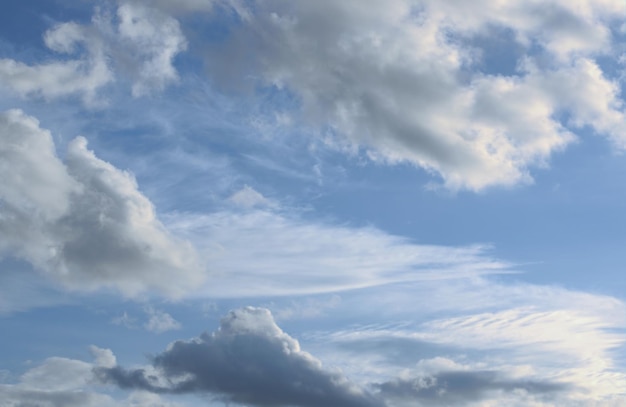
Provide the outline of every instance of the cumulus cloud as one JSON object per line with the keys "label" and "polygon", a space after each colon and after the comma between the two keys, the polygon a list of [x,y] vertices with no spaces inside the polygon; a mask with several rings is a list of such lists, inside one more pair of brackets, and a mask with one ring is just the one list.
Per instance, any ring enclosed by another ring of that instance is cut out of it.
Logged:
{"label": "cumulus cloud", "polygon": [[301,350],[298,341],[282,331],[275,323],[269,311],[265,309],[248,307],[231,312],[221,320],[220,328],[211,334],[206,333],[189,341],[175,341],[162,353],[153,358],[153,370],[139,369],[127,370],[119,367],[95,369],[101,379],[127,389],[141,389],[159,393],[210,393],[229,401],[260,406],[304,406],[339,405],[348,407],[383,406],[380,402],[364,391],[348,381],[341,373],[323,369],[321,362],[308,353]]}
{"label": "cumulus cloud", "polygon": [[[324,133],[324,141],[339,148],[365,149],[372,159],[389,163],[408,162],[439,175],[447,188],[479,190],[494,185],[511,185],[532,181],[529,168],[547,165],[550,156],[575,140],[571,129],[585,125],[614,140],[621,147],[626,134],[624,107],[618,97],[617,87],[593,58],[612,53],[613,27],[626,10],[622,1],[584,1],[575,3],[556,0],[541,3],[520,1],[486,2],[469,7],[457,1],[422,1],[395,0],[390,2],[320,1],[305,4],[279,0],[252,2],[247,9],[238,2],[221,2],[231,5],[239,20],[225,45],[215,50],[209,61],[214,75],[226,74],[225,78],[253,78],[266,85],[288,90],[299,98],[305,117],[314,125],[331,131]],[[512,32],[512,43],[523,51],[516,57],[517,71],[512,74],[484,74],[477,69],[482,54],[489,51],[474,39],[502,31]],[[570,90],[564,98],[562,89],[570,89],[575,76],[578,91]],[[571,116],[571,122],[561,122],[564,112]]]}
{"label": "cumulus cloud", "polygon": [[157,218],[153,205],[138,189],[133,176],[99,159],[88,149],[86,139],[79,137],[70,142],[64,164],[56,155],[50,133],[40,129],[37,120],[17,110],[0,113],[0,153],[3,157],[0,173],[7,181],[0,186],[0,253],[5,256],[13,256],[28,261],[37,268],[71,288],[91,290],[111,286],[132,297],[150,288],[175,296],[182,294],[185,288],[198,282],[201,278],[195,252],[189,243],[172,237]]}
{"label": "cumulus cloud", "polygon": [[135,2],[121,2],[117,10],[117,19],[112,19],[108,13],[97,11],[90,24],[84,25],[72,22],[60,23],[44,33],[44,44],[52,51],[60,55],[56,61],[30,65],[11,59],[0,59],[0,84],[24,97],[41,97],[47,100],[74,95],[80,96],[88,106],[102,104],[98,94],[98,90],[116,80],[119,74],[132,82],[132,95],[137,96],[161,90],[168,84],[178,80],[178,75],[172,61],[179,52],[186,50],[186,41],[177,20],[160,11]]}

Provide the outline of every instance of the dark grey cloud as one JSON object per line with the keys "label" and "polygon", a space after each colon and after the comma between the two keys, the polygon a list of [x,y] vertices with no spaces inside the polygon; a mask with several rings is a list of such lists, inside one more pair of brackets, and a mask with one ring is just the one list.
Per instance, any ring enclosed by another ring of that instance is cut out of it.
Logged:
{"label": "dark grey cloud", "polygon": [[519,391],[536,396],[553,396],[569,387],[566,384],[528,380],[508,379],[504,377],[500,373],[493,371],[448,371],[409,379],[401,378],[373,385],[382,399],[403,403],[412,403],[419,402],[419,405],[433,406],[464,405],[470,402],[488,398],[491,392],[503,392],[507,393]]}
{"label": "dark grey cloud", "polygon": [[206,333],[189,341],[177,341],[170,345],[167,350],[153,358],[151,367],[146,369],[100,368],[95,371],[100,379],[126,389],[140,389],[160,393],[209,393],[228,401],[259,406],[298,406],[307,407],[330,406],[355,407],[384,406],[382,402],[352,383],[340,373],[323,369],[321,362],[308,353],[301,350],[298,341],[286,334],[277,326],[268,310],[249,307],[231,312],[221,320],[220,329],[210,334]]}

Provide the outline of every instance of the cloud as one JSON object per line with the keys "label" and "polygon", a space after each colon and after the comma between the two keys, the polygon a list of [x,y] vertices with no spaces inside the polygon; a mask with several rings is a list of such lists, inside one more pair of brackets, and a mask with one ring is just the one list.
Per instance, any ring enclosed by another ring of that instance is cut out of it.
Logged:
{"label": "cloud", "polygon": [[261,194],[252,188],[245,184],[244,187],[233,194],[229,199],[232,203],[240,207],[245,208],[251,208],[259,206],[274,206],[273,203],[266,198]]}
{"label": "cloud", "polygon": [[178,21],[155,9],[143,6],[139,2],[121,3],[117,11],[119,22],[118,30],[120,44],[126,45],[129,55],[133,55],[135,59],[131,65],[135,79],[132,89],[133,96],[140,96],[156,90],[162,90],[167,84],[178,80],[178,73],[172,64],[175,56],[186,49],[187,43],[179,25]]}
{"label": "cloud", "polygon": [[81,95],[86,104],[96,104],[96,94],[98,89],[114,80],[113,75],[108,65],[102,42],[92,37],[89,28],[75,23],[66,23],[57,25],[45,33],[44,40],[47,47],[54,52],[73,55],[80,52],[80,57],[76,59],[54,61],[31,66],[11,59],[0,59],[0,84],[11,89],[23,97],[36,96],[49,100],[70,95]]}
{"label": "cloud", "polygon": [[[494,371],[503,374],[497,380],[521,379],[536,383],[559,383],[570,386],[558,395],[560,405],[593,405],[597,402],[621,398],[626,379],[621,366],[621,350],[626,342],[626,308],[624,302],[612,297],[548,286],[517,283],[500,283],[487,277],[445,282],[424,282],[377,288],[376,293],[367,292],[342,295],[341,307],[336,312],[346,318],[357,320],[367,317],[367,324],[345,328],[309,338],[323,344],[336,343],[340,352],[348,355],[342,366],[361,361],[358,369],[347,371],[354,378],[364,376],[368,381],[381,383],[380,377],[397,377],[399,372],[409,369],[408,373],[400,376],[402,389],[413,379],[435,375],[439,372],[470,371]],[[427,369],[423,362],[427,358],[437,358],[443,356],[473,363],[464,370],[458,365],[439,365]],[[334,355],[334,360],[341,360],[340,356]]]}
{"label": "cloud", "polygon": [[11,59],[0,59],[0,84],[23,97],[41,97],[46,100],[77,95],[89,106],[102,105],[103,101],[98,91],[121,76],[132,81],[132,96],[140,96],[163,89],[168,84],[176,81],[179,77],[173,65],[174,56],[186,49],[186,41],[177,20],[155,9],[144,6],[136,2],[121,2],[117,10],[117,19],[112,19],[107,12],[97,10],[90,24],[84,25],[72,22],[60,23],[45,32],[43,41],[49,50],[60,55],[56,61],[30,65]]}
{"label": "cloud", "polygon": [[221,320],[220,329],[211,334],[206,333],[189,341],[177,341],[171,344],[167,350],[153,358],[154,373],[144,369],[102,368],[95,370],[101,379],[127,389],[139,389],[165,393],[212,393],[232,402],[262,406],[301,406],[340,405],[348,407],[383,406],[380,402],[348,381],[342,374],[325,370],[320,361],[300,349],[298,341],[283,332],[275,323],[269,311],[264,309],[248,307],[231,312]]}
{"label": "cloud", "polygon": [[69,288],[85,290],[93,290],[106,287],[115,288],[129,296],[134,296],[148,289],[155,289],[167,295],[177,296],[202,278],[196,255],[191,245],[172,236],[157,219],[153,205],[137,188],[136,182],[132,176],[99,159],[88,149],[86,140],[79,136],[69,144],[64,164],[57,158],[49,132],[40,129],[37,120],[17,110],[0,113],[0,153],[4,157],[0,172],[7,181],[0,186],[0,232],[0,254],[25,260]]}
{"label": "cloud", "polygon": [[94,363],[85,362],[80,360],[57,357],[49,358],[23,374],[17,383],[13,384],[0,383],[0,407],[145,407],[176,407],[181,405],[168,402],[157,395],[144,392],[133,392],[125,399],[115,399],[109,395],[98,392],[93,387],[98,384],[93,374],[93,368],[105,368],[115,366],[115,357],[110,350],[91,346],[91,352],[95,359]]}
{"label": "cloud", "polygon": [[84,392],[68,391],[49,391],[25,389],[14,385],[4,385],[0,384],[0,395],[2,399],[0,402],[0,407],[22,407],[26,406],[33,407],[113,407],[117,404],[110,396],[102,394]]}
{"label": "cloud", "polygon": [[399,401],[401,405],[419,405],[434,406],[467,405],[472,402],[487,399],[495,393],[517,393],[517,396],[526,395],[552,396],[567,389],[567,385],[542,381],[507,379],[497,372],[491,371],[448,371],[426,376],[411,378],[398,378],[387,382],[374,384],[379,391],[379,396],[388,400]]}
{"label": "cloud", "polygon": [[115,325],[120,325],[125,327],[129,329],[133,329],[136,328],[136,319],[128,315],[129,314],[125,311],[124,311],[121,316],[113,318],[110,322]]}
{"label": "cloud", "polygon": [[151,307],[146,307],[145,310],[149,318],[148,321],[144,324],[144,328],[149,331],[157,333],[161,333],[172,330],[176,330],[181,328],[181,324],[177,321],[169,314],[163,311],[157,310]]}
{"label": "cloud", "polygon": [[510,272],[509,265],[488,256],[489,247],[481,246],[455,247],[420,245],[398,236],[391,235],[372,227],[352,227],[304,219],[293,211],[277,212],[266,210],[251,210],[244,213],[224,211],[204,215],[192,214],[172,214],[165,219],[170,230],[194,243],[199,253],[212,268],[210,282],[191,295],[222,297],[297,295],[329,292],[382,285],[397,282],[454,279],[485,274]]}
{"label": "cloud", "polygon": [[26,372],[21,378],[21,382],[27,387],[46,391],[69,391],[79,389],[87,385],[91,379],[92,364],[78,360],[56,357],[47,358],[44,363]]}
{"label": "cloud", "polygon": [[[531,167],[546,167],[551,156],[576,140],[571,128],[586,125],[614,141],[621,148],[626,132],[624,108],[618,97],[618,88],[593,58],[612,51],[612,28],[625,12],[623,2],[615,1],[573,3],[555,0],[539,4],[519,1],[499,2],[481,2],[481,6],[467,7],[457,1],[426,1],[419,4],[405,0],[387,2],[325,1],[303,4],[280,0],[252,2],[246,9],[237,2],[222,2],[231,5],[238,20],[226,42],[209,50],[211,73],[223,82],[251,78],[264,85],[289,92],[297,97],[306,122],[322,129],[325,144],[352,151],[365,151],[374,161],[390,163],[407,162],[439,175],[447,188],[479,190],[495,185],[511,185],[532,182]],[[488,47],[475,39],[502,31],[511,32],[511,48],[518,47],[522,50],[513,62],[519,67],[512,75],[483,73],[477,68]],[[580,91],[569,90],[563,98],[562,89],[570,89],[573,76]],[[595,98],[590,98],[584,90],[592,90]],[[567,115],[571,116],[571,123],[560,120]]]}

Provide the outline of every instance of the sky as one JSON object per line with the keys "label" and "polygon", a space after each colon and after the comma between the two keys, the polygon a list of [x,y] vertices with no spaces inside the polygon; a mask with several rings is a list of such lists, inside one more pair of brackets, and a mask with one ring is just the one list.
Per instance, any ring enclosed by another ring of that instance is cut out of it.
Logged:
{"label": "sky", "polygon": [[626,405],[626,183],[626,3],[622,0],[463,1],[453,0],[93,0],[24,0],[4,2],[0,25],[0,407],[187,407],[210,406],[289,407],[513,406],[618,407]]}

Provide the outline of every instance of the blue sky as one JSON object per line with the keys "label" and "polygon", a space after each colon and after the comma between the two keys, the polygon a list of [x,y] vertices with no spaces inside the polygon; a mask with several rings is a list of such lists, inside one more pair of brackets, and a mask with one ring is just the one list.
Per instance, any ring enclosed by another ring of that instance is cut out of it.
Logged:
{"label": "blue sky", "polygon": [[31,0],[5,5],[0,25],[0,407],[113,406],[421,406],[623,406],[626,402],[626,325],[625,234],[626,109],[624,102],[626,7],[622,0],[469,2],[445,1],[130,0],[106,1]]}

